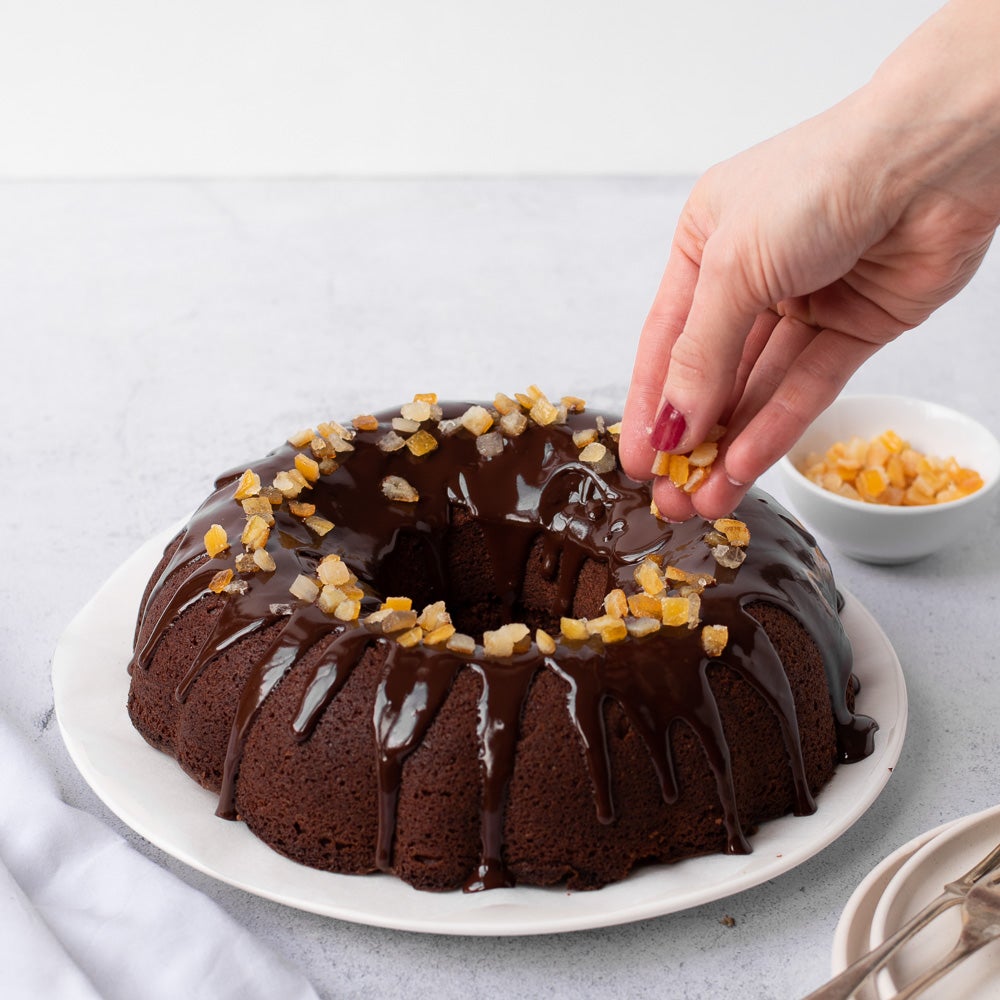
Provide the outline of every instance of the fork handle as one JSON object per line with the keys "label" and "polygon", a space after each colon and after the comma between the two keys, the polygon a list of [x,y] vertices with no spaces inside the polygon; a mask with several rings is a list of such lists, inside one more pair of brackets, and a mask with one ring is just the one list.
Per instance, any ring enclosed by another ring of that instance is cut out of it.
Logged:
{"label": "fork handle", "polygon": [[807,996],[803,1000],[847,1000],[868,977],[882,967],[899,947],[948,908],[960,902],[962,897],[952,892],[946,891],[932,901],[877,947],[861,957],[831,980]]}

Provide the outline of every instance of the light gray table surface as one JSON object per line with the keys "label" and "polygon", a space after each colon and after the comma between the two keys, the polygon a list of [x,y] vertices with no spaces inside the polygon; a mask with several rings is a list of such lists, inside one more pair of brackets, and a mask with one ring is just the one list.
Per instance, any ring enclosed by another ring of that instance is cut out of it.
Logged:
{"label": "light gray table surface", "polygon": [[[811,860],[774,880],[722,900],[643,922],[563,935],[483,939],[426,935],[354,925],[286,908],[205,877],[137,837],[106,809],[73,768],[54,720],[50,665],[54,644],[79,608],[145,539],[190,511],[207,494],[213,474],[265,452],[299,426],[404,402],[416,391],[436,391],[444,398],[480,398],[537,383],[552,394],[577,393],[596,406],[621,409],[638,331],[660,274],[689,179],[7,183],[0,186],[1,452],[6,484],[0,599],[0,709],[41,748],[68,801],[100,817],[143,853],[211,897],[301,968],[324,998],[455,996],[799,997],[827,977],[836,922],[856,884],[886,855],[921,831],[996,803],[1000,666],[996,651],[1000,522],[996,506],[976,536],[929,560],[898,567],[864,566],[827,549],[839,581],[871,611],[895,646],[908,682],[910,721],[901,759],[883,795],[846,834]],[[851,391],[893,391],[949,404],[997,429],[1000,424],[1000,259],[994,251],[963,295],[875,358],[853,379]],[[762,484],[781,496],[780,485],[770,473]]]}

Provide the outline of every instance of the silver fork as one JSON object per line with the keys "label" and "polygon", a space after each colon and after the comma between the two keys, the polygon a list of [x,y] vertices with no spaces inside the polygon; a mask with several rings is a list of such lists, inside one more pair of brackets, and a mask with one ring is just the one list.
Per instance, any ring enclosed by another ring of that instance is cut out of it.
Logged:
{"label": "silver fork", "polygon": [[995,874],[970,887],[965,896],[962,905],[962,928],[958,941],[948,954],[897,993],[895,1000],[909,1000],[940,979],[963,959],[988,943],[1000,937],[1000,875]]}
{"label": "silver fork", "polygon": [[962,902],[980,880],[1000,867],[1000,843],[991,852],[957,880],[947,883],[942,893],[932,901],[880,945],[860,958],[827,983],[808,995],[804,1000],[847,1000],[864,981],[883,966],[900,946],[947,909]]}

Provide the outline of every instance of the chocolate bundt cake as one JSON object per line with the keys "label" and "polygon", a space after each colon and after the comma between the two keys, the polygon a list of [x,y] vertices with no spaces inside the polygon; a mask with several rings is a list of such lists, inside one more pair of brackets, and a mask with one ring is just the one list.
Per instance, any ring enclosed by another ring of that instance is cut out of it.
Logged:
{"label": "chocolate bundt cake", "polygon": [[635,866],[713,852],[745,853],[757,824],[790,812],[807,815],[837,763],[870,753],[873,721],[854,715],[850,644],[841,626],[830,568],[806,531],[768,495],[752,491],[730,519],[668,524],[651,507],[649,486],[628,479],[617,463],[617,425],[569,396],[554,404],[534,387],[512,399],[500,393],[491,404],[442,404],[423,394],[397,411],[304,431],[254,465],[219,477],[215,490],[167,548],[144,594],[136,631],[128,709],[138,732],[219,797],[219,816],[241,820],[272,848],[305,865],[342,873],[391,872],[420,889],[481,889],[517,883],[592,888],[625,877]]}

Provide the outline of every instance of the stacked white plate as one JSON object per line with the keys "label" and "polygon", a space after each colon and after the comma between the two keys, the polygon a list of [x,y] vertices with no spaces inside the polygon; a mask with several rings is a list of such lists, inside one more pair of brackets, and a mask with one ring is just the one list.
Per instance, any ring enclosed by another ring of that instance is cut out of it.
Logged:
{"label": "stacked white plate", "polygon": [[[944,884],[961,876],[1000,842],[1000,805],[943,825],[916,837],[885,859],[859,885],[845,907],[834,938],[833,971],[834,975],[881,943],[943,890]],[[938,917],[900,949],[874,981],[868,983],[855,995],[862,1000],[887,1000],[950,950],[958,938],[961,926],[960,907],[954,906]],[[923,994],[928,1000],[994,1000],[1000,993],[1000,944],[992,943],[969,957]]]}

